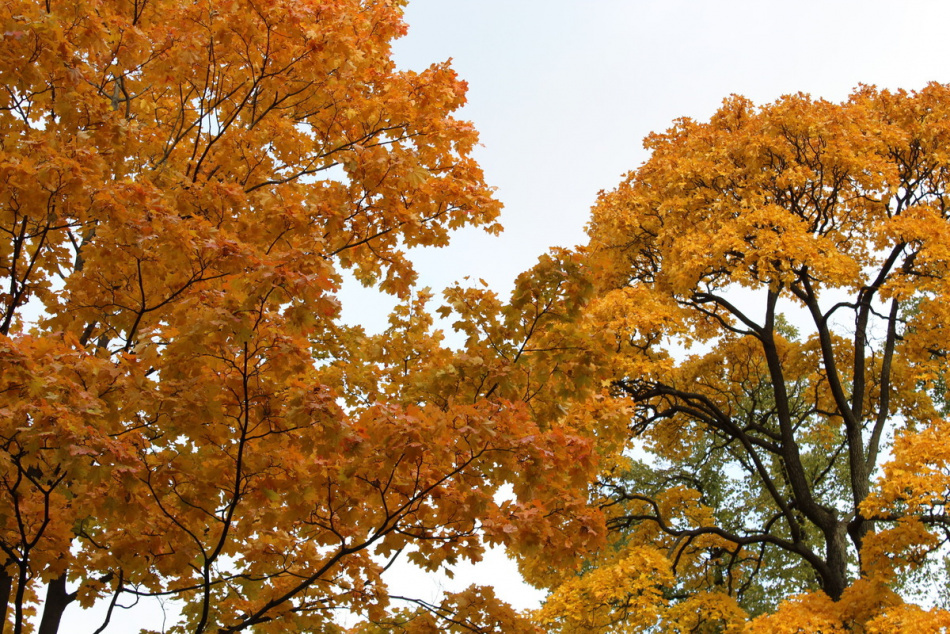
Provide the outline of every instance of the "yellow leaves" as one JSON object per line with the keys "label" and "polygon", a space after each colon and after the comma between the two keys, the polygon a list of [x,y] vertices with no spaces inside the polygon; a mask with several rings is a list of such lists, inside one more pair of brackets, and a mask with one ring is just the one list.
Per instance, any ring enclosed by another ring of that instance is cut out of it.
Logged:
{"label": "yellow leaves", "polygon": [[947,442],[949,422],[945,419],[935,419],[922,428],[903,430],[894,441],[893,459],[884,466],[884,476],[878,484],[878,489],[863,505],[864,512],[874,516],[881,515],[886,517],[892,512],[913,514],[932,511],[936,507],[942,507],[950,490],[950,446]]}
{"label": "yellow leaves", "polygon": [[887,581],[907,571],[920,567],[934,551],[938,549],[942,541],[935,527],[926,524],[919,518],[946,514],[946,501],[950,492],[950,448],[946,442],[948,421],[938,418],[925,427],[916,429],[906,429],[898,435],[894,442],[892,459],[884,466],[884,472],[876,488],[861,507],[863,513],[869,517],[896,520],[878,533],[868,537],[864,552],[869,572]]}
{"label": "yellow leaves", "polygon": [[862,552],[864,568],[867,574],[874,578],[888,583],[897,578],[899,574],[915,569],[923,565],[929,554],[939,547],[941,540],[914,516],[900,519],[893,525],[867,537]]}
{"label": "yellow leaves", "polygon": [[950,611],[942,609],[933,609],[927,610],[911,604],[903,604],[890,609],[883,614],[872,619],[865,628],[866,634],[897,634],[905,632],[918,632],[922,634],[942,634],[950,630]]}
{"label": "yellow leaves", "polygon": [[[759,613],[791,591],[822,587],[834,600],[816,593],[782,606],[775,617],[760,617],[752,631],[841,631],[865,625],[897,600],[885,583],[899,587],[910,571],[934,556],[950,490],[950,462],[941,413],[947,406],[950,240],[946,203],[950,133],[950,86],[933,83],[915,94],[862,87],[839,105],[797,94],[760,107],[733,96],[705,123],[684,119],[645,140],[652,157],[613,191],[601,194],[593,211],[586,251],[597,293],[590,305],[591,330],[611,340],[613,353],[605,355],[614,394],[629,401],[631,422],[626,453],[608,461],[599,483],[614,541],[666,548],[676,560],[676,588],[684,614],[691,599],[728,581],[742,606]],[[892,457],[877,485],[870,481],[898,428]],[[799,309],[793,329],[781,313]]]}
{"label": "yellow leaves", "polygon": [[755,618],[746,629],[747,634],[805,634],[809,633],[834,634],[849,634],[849,628],[843,622],[837,605],[824,593],[817,592],[794,597],[783,603],[775,613]]}
{"label": "yellow leaves", "polygon": [[[943,610],[926,611],[916,606],[905,604],[882,580],[873,578],[860,578],[846,589],[839,601],[833,601],[824,593],[814,592],[793,597],[783,602],[775,613],[753,619],[744,631],[750,634],[805,634],[815,632],[835,634],[847,634],[852,632],[875,633],[914,631],[941,631],[926,629],[927,624],[942,621],[947,617]],[[919,618],[924,629],[891,629],[901,623],[911,624],[914,618]]]}
{"label": "yellow leaves", "polygon": [[721,592],[699,592],[670,607],[665,616],[667,631],[685,634],[690,633],[707,633],[739,634],[746,631],[746,614],[738,605],[734,598]]}
{"label": "yellow leaves", "polygon": [[[668,295],[657,292],[647,286],[635,286],[613,290],[597,300],[592,309],[595,318],[604,326],[606,335],[615,340],[611,343],[633,340],[645,346],[658,337],[673,337],[683,332],[682,321],[685,313]],[[642,373],[630,373],[636,375]]]}
{"label": "yellow leaves", "polygon": [[424,183],[429,177],[429,172],[425,169],[421,167],[416,167],[409,171],[407,178],[409,184],[414,187],[418,187]]}
{"label": "yellow leaves", "polygon": [[560,585],[544,604],[537,617],[548,631],[573,632],[600,632],[606,630],[617,632],[641,632],[655,626],[660,619],[666,604],[663,594],[663,587],[672,583],[673,577],[669,563],[664,556],[652,549],[635,547],[623,552],[612,562],[605,562],[593,569]]}
{"label": "yellow leaves", "polygon": [[[909,188],[894,161],[894,152],[926,132],[906,120],[895,122],[881,111],[891,95],[866,89],[841,106],[794,95],[754,111],[747,100],[729,99],[708,124],[684,120],[666,134],[651,136],[647,144],[653,151],[652,158],[613,193],[603,195],[595,208],[590,228],[593,246],[628,264],[636,279],[650,279],[678,294],[688,293],[701,279],[721,287],[733,283],[748,285],[788,282],[793,270],[806,264],[819,285],[859,287],[865,266],[876,257],[871,248],[882,251],[902,238],[886,238],[880,227],[895,222],[882,199],[887,191]],[[946,88],[931,85],[924,93],[906,97],[905,109],[912,109],[917,101],[932,100]],[[894,132],[901,124],[915,129],[912,134]],[[938,149],[920,160],[939,161]],[[936,129],[947,129],[946,119],[932,122]]]}

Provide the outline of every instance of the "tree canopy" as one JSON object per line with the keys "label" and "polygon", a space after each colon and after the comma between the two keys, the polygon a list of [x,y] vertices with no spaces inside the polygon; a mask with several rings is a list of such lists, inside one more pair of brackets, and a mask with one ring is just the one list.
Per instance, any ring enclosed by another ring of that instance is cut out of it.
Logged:
{"label": "tree canopy", "polygon": [[[446,62],[418,72],[396,70],[390,42],[404,33],[401,0],[77,0],[70,3],[11,1],[0,6],[0,599],[3,632],[62,631],[70,609],[104,606],[103,632],[126,605],[151,596],[183,606],[170,632],[343,632],[338,614],[350,614],[349,632],[844,632],[941,631],[950,627],[943,560],[950,540],[947,345],[950,303],[950,87],[934,83],[915,93],[861,87],[840,105],[795,94],[761,107],[732,96],[707,123],[684,119],[646,141],[652,157],[595,204],[586,248],[553,250],[518,278],[507,302],[486,287],[453,286],[433,311],[431,290],[417,288],[408,248],[446,245],[453,230],[472,225],[497,233],[500,207],[472,156],[478,133],[456,117],[467,88]],[[532,614],[515,612],[492,588],[474,586],[433,601],[387,586],[382,575],[400,557],[430,572],[478,559],[490,545],[504,545],[529,583],[552,590],[544,606]],[[343,271],[399,299],[385,332],[373,335],[341,322],[339,293]],[[449,320],[465,341],[447,346],[435,316]]]}
{"label": "tree canopy", "polygon": [[950,267],[950,87],[933,84],[914,94],[859,87],[845,103],[835,104],[798,94],[758,108],[742,97],[730,97],[707,123],[684,119],[646,141],[652,157],[594,206],[588,247],[598,291],[589,311],[615,350],[609,370],[614,397],[629,404],[629,435],[621,459],[603,469],[595,485],[595,500],[606,512],[611,544],[584,574],[563,584],[544,608],[549,622],[565,631],[638,631],[664,623],[673,631],[738,631],[754,616],[748,631],[925,631],[948,626],[950,613],[916,606],[934,604],[948,577],[938,568],[950,537],[950,467],[945,418]]}
{"label": "tree canopy", "polygon": [[[392,600],[380,574],[401,554],[429,571],[480,555],[488,543],[529,551],[545,548],[548,567],[572,556],[577,544],[604,538],[599,512],[585,505],[584,489],[593,465],[592,443],[582,427],[552,415],[556,353],[528,360],[525,350],[555,345],[577,289],[567,282],[572,257],[548,259],[508,305],[485,293],[457,290],[452,300],[461,320],[473,324],[467,353],[447,349],[428,315],[405,249],[418,245],[445,245],[452,229],[469,225],[496,232],[499,207],[470,153],[478,137],[470,124],[451,116],[464,102],[466,86],[445,63],[415,73],[395,70],[389,44],[405,32],[401,2],[378,0],[197,1],[137,0],[33,2],[15,0],[0,7],[0,232],[0,620],[13,632],[58,632],[67,606],[108,605],[102,631],[122,607],[146,596],[173,599],[183,606],[181,621],[167,632],[338,631],[333,615],[348,610],[369,629],[399,622],[463,632],[505,620],[512,631],[528,623],[485,589],[474,588],[434,606],[410,596]],[[403,300],[387,332],[374,337],[340,323],[338,293],[343,269]],[[577,393],[565,379],[561,393]],[[507,483],[513,494],[495,495]]]}

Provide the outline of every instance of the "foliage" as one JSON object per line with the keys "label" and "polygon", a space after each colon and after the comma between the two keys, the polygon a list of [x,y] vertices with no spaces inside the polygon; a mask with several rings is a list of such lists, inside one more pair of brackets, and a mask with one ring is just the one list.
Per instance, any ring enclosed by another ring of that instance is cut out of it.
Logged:
{"label": "foliage", "polygon": [[417,600],[411,601],[419,606],[415,609],[404,609],[377,623],[365,624],[357,628],[353,634],[380,634],[393,632],[409,634],[436,634],[441,632],[464,633],[500,632],[515,634],[542,634],[540,630],[527,617],[507,608],[497,606],[494,591],[489,587],[472,586],[460,593],[449,593],[438,606]]}
{"label": "foliage", "polygon": [[[743,611],[753,617],[752,631],[917,631],[911,621],[944,622],[947,612],[904,605],[900,594],[913,572],[940,554],[950,539],[947,437],[940,411],[946,401],[947,331],[950,315],[950,87],[933,83],[915,94],[861,87],[841,105],[794,94],[760,108],[740,97],[730,97],[707,123],[683,119],[645,141],[653,156],[611,192],[602,194],[592,214],[588,252],[598,294],[589,309],[595,328],[612,339],[615,353],[609,363],[614,397],[631,408],[626,449],[598,477],[594,499],[606,512],[612,553],[556,592],[546,608],[562,620],[584,618],[602,582],[637,553],[658,552],[669,562],[672,581],[657,573],[651,601],[630,613],[628,600],[610,595],[603,620],[591,631],[622,631],[645,618],[658,628],[677,630],[676,614],[701,614],[726,598],[734,605],[702,627],[729,629]],[[589,596],[568,606],[557,603],[581,587]],[[644,570],[659,569],[655,555],[639,554]],[[625,587],[618,581],[605,584],[616,594]],[[946,576],[937,576],[930,587],[946,585]]]}
{"label": "foliage", "polygon": [[[534,273],[544,284],[522,283],[509,305],[484,292],[454,289],[448,299],[470,341],[461,353],[444,348],[418,294],[406,247],[445,245],[452,229],[477,224],[495,233],[499,208],[470,154],[477,138],[471,126],[450,116],[464,102],[465,86],[445,63],[419,73],[394,70],[389,43],[404,33],[399,0],[85,0],[3,3],[0,51],[0,276],[0,617],[13,632],[56,632],[67,605],[110,604],[104,628],[121,604],[155,595],[182,602],[184,619],[170,631],[338,631],[332,615],[343,608],[373,624],[391,620],[382,572],[401,553],[428,570],[479,557],[486,543],[505,544],[524,553],[548,549],[547,569],[573,561],[575,550],[603,542],[602,513],[586,506],[584,488],[593,467],[588,400],[599,386],[575,387],[597,364],[568,356],[562,318],[584,290],[565,283],[577,261],[552,255]],[[338,291],[343,269],[404,299],[387,333],[373,337],[339,323]],[[518,618],[489,592],[472,591],[431,608],[432,614],[489,628]],[[569,391],[576,405],[566,416],[554,401]],[[513,485],[513,498],[495,495],[504,482]]]}

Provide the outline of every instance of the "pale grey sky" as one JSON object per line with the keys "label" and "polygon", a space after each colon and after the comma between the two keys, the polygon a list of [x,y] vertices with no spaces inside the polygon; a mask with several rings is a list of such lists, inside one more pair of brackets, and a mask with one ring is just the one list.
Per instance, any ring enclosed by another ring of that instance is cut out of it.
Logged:
{"label": "pale grey sky", "polygon": [[[798,91],[840,102],[861,82],[882,87],[916,89],[931,81],[950,82],[950,3],[945,0],[606,0],[410,0],[406,13],[410,34],[396,43],[394,57],[401,68],[419,69],[451,57],[458,74],[469,83],[468,103],[459,116],[472,121],[482,136],[477,156],[505,208],[502,219],[507,231],[496,239],[477,230],[461,231],[449,248],[419,250],[415,256],[423,283],[438,291],[466,275],[483,279],[505,294],[518,273],[531,267],[538,256],[553,246],[572,246],[585,241],[583,229],[599,190],[613,188],[627,172],[646,160],[641,140],[652,131],[664,130],[679,116],[707,119],[726,96],[737,92],[761,104]],[[365,292],[344,298],[345,315],[374,329],[385,324],[386,303]]]}

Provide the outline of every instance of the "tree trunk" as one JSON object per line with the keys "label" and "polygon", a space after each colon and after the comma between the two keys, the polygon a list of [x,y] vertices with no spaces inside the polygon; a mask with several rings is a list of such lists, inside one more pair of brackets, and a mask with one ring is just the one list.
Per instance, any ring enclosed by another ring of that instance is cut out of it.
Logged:
{"label": "tree trunk", "polygon": [[61,620],[64,610],[76,597],[76,593],[66,593],[66,574],[64,573],[48,583],[46,599],[41,622],[39,627],[38,634],[58,634]]}
{"label": "tree trunk", "polygon": [[5,629],[7,609],[12,589],[12,577],[8,575],[4,569],[0,568],[0,634],[3,634]]}
{"label": "tree trunk", "polygon": [[824,531],[826,543],[826,558],[828,571],[827,575],[822,575],[822,588],[834,601],[838,601],[849,584],[847,571],[848,555],[847,526],[842,522],[836,522],[830,530]]}

